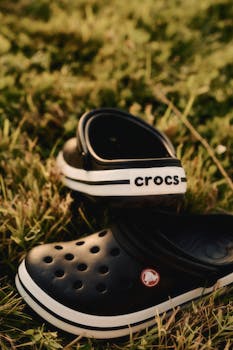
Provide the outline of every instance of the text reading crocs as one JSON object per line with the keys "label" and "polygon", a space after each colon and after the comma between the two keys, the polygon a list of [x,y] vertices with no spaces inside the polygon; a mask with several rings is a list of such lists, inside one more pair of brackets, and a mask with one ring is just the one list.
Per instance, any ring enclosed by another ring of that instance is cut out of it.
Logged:
{"label": "text reading crocs", "polygon": [[31,250],[20,266],[16,280],[17,289],[28,305],[47,321],[64,331],[88,337],[102,338],[111,338],[124,336],[143,329],[155,324],[157,315],[211,292],[214,288],[224,286],[233,282],[233,249],[232,240],[233,216],[215,215],[191,216],[154,214],[153,219],[146,214],[140,216],[140,220],[122,219],[110,229],[101,231],[79,240],[68,242],[42,245]]}
{"label": "text reading crocs", "polygon": [[186,191],[186,180],[185,173],[180,161],[176,158],[174,149],[169,139],[162,133],[139,118],[125,112],[115,109],[103,109],[94,110],[83,115],[79,122],[77,130],[77,137],[67,141],[58,156],[57,161],[58,168],[63,175],[64,184],[73,190],[78,191],[96,200],[104,200],[115,206],[124,206],[128,205],[139,206],[163,204],[172,206],[178,204]]}

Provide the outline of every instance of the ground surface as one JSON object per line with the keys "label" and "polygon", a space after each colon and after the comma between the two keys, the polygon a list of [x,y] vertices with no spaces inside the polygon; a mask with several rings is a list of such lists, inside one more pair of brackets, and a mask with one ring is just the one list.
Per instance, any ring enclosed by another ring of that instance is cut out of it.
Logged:
{"label": "ground surface", "polygon": [[107,223],[108,213],[81,202],[72,221],[70,207],[72,201],[69,192],[63,188],[54,169],[54,158],[65,140],[74,135],[78,119],[82,113],[96,107],[118,107],[137,114],[166,133],[171,139],[187,173],[188,187],[184,210],[195,212],[233,212],[232,180],[233,170],[233,10],[232,0],[147,0],[143,1],[103,0],[21,0],[15,1],[0,1],[0,261],[1,265],[0,306],[0,349],[141,349],[230,349],[233,342],[233,317],[232,292],[229,287],[220,294],[216,293],[182,311],[175,311],[169,319],[161,317],[153,329],[120,342],[115,341],[104,343],[71,337],[53,329],[42,321],[32,316],[16,292],[14,278],[19,262],[30,248],[40,243],[75,238],[81,234],[93,232]]}

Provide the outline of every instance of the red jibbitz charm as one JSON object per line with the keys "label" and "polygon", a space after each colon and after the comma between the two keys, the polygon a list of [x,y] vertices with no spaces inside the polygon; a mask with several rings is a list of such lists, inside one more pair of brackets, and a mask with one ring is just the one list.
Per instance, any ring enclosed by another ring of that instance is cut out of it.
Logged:
{"label": "red jibbitz charm", "polygon": [[148,287],[153,287],[158,284],[160,280],[160,276],[158,272],[153,269],[149,268],[144,270],[141,273],[141,279],[144,285]]}

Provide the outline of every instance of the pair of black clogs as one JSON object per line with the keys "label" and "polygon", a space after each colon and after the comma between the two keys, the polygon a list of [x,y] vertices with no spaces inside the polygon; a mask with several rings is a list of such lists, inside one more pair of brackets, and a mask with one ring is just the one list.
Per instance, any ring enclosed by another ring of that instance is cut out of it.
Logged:
{"label": "pair of black clogs", "polygon": [[180,205],[186,191],[187,180],[181,162],[176,158],[174,149],[169,139],[162,133],[139,118],[115,109],[98,109],[83,115],[79,121],[76,138],[68,140],[56,161],[66,186],[105,205],[118,208],[114,223],[108,228],[78,240],[41,245],[31,250],[21,264],[16,277],[16,285],[19,292],[29,306],[44,319],[57,327],[74,334],[98,338],[109,338],[120,337],[147,328],[155,323],[157,315],[212,291],[217,287],[221,287],[233,283],[233,215],[193,215],[177,214],[175,209]]}

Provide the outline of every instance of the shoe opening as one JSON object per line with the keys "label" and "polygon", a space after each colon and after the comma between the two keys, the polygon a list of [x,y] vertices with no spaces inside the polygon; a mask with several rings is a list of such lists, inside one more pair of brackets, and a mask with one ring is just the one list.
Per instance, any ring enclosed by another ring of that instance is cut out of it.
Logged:
{"label": "shoe opening", "polygon": [[149,125],[148,126],[139,123],[135,117],[135,121],[117,116],[115,118],[114,115],[105,115],[107,116],[96,117],[90,120],[87,137],[88,137],[89,145],[94,153],[100,158],[109,160],[124,159],[163,158],[171,157],[172,152],[166,140],[156,129],[152,130]]}

